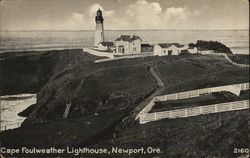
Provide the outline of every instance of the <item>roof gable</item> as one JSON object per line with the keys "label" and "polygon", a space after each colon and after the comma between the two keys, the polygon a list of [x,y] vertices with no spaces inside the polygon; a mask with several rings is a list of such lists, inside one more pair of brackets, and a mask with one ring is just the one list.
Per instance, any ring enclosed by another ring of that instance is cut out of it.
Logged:
{"label": "roof gable", "polygon": [[140,45],[142,46],[140,47],[154,47],[152,45],[145,43]]}
{"label": "roof gable", "polygon": [[186,45],[182,45],[178,43],[159,43],[158,45],[162,48],[168,48],[172,46],[174,46],[178,48],[181,48],[185,46]]}
{"label": "roof gable", "polygon": [[115,44],[112,42],[100,42],[99,44],[103,45],[104,46],[113,46]]}
{"label": "roof gable", "polygon": [[128,35],[121,35],[120,37],[115,40],[116,41],[126,41],[131,42],[139,39],[139,40],[143,41],[142,40],[139,36],[132,35],[134,36]]}

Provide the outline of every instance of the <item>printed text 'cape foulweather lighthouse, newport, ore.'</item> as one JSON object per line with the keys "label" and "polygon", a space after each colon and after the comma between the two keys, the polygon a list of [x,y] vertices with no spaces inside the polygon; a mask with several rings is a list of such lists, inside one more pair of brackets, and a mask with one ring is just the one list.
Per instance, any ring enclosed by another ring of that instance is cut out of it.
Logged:
{"label": "printed text 'cape foulweather lighthouse, newport, ore.'", "polygon": [[103,22],[104,20],[102,15],[102,11],[99,9],[97,12],[97,14],[95,18],[96,23],[95,38],[95,46],[99,46],[97,45],[101,42],[104,42],[104,31]]}

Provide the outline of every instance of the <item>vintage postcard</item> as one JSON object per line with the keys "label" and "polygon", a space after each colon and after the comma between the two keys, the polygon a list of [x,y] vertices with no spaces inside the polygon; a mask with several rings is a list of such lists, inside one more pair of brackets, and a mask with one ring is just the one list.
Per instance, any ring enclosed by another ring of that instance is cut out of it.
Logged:
{"label": "vintage postcard", "polygon": [[39,157],[52,158],[71,158],[75,157],[88,158],[110,158],[114,157],[133,158],[249,158],[249,45],[249,0],[0,0],[0,158],[35,158]]}

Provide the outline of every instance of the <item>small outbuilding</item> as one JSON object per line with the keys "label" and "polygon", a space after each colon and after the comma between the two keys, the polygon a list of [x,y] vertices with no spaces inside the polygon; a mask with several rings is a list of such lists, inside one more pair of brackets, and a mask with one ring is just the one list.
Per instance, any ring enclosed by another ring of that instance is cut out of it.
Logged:
{"label": "small outbuilding", "polygon": [[144,43],[145,44],[141,44],[141,52],[153,52],[154,48],[152,45]]}
{"label": "small outbuilding", "polygon": [[154,48],[154,55],[160,56],[173,55],[178,55],[182,53],[184,51],[188,49],[188,46],[187,45],[183,45],[178,43],[159,43],[155,45]]}
{"label": "small outbuilding", "polygon": [[193,54],[199,53],[198,52],[198,51],[197,47],[193,46],[194,45],[189,45],[188,49],[188,53]]}

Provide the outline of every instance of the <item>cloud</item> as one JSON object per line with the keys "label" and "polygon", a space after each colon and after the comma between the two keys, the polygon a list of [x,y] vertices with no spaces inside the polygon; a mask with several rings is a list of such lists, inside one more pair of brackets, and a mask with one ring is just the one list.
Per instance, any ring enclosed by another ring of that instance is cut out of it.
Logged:
{"label": "cloud", "polygon": [[102,9],[100,10],[104,11],[103,7],[99,4],[94,4],[89,7],[89,11],[87,12],[89,12],[89,16],[92,17],[94,17],[96,15],[96,11],[99,9]]}
{"label": "cloud", "polygon": [[167,8],[164,10],[158,2],[149,2],[145,0],[138,0],[133,4],[129,5],[126,10],[124,17],[123,16],[124,21],[128,21],[130,24],[130,29],[174,29],[183,27],[187,22],[187,20],[196,14],[197,16],[199,13],[197,10],[196,12],[190,11],[186,8],[182,7],[171,7]]}
{"label": "cloud", "polygon": [[96,12],[99,8],[103,11],[104,19],[104,25],[105,29],[112,29],[116,30],[129,29],[248,29],[249,25],[249,4],[248,0],[213,0],[209,1],[203,0],[178,1],[178,3],[173,1],[166,3],[165,0],[131,0],[127,1],[121,0],[109,1],[105,2],[105,6],[102,5],[103,1],[95,1],[94,3],[90,0],[85,2],[80,0],[73,2],[67,0],[53,1],[31,1],[27,2],[23,1],[19,3],[4,0],[2,5],[0,5],[1,14],[0,18],[1,18],[0,28],[8,30],[43,30],[47,29],[64,30],[78,30],[95,29],[95,20]]}
{"label": "cloud", "polygon": [[76,20],[74,21],[79,21],[80,22],[84,19],[84,15],[80,13],[74,12],[72,15],[72,19]]}
{"label": "cloud", "polygon": [[167,8],[166,10],[166,14],[173,15],[171,16],[176,16],[180,15],[184,13],[184,9],[180,7],[176,8],[174,7],[170,7],[172,8]]}
{"label": "cloud", "polygon": [[95,28],[95,23],[94,19],[96,15],[96,11],[100,8],[103,12],[104,17],[108,18],[110,16],[112,20],[112,17],[115,12],[114,10],[104,10],[104,9],[101,5],[97,3],[90,6],[88,8],[85,12],[73,12],[67,19],[62,22],[52,24],[55,26],[57,26],[57,29],[66,30],[76,29],[79,30],[91,30]]}
{"label": "cloud", "polygon": [[191,9],[191,8],[184,6],[171,6],[164,8],[157,2],[151,2],[144,0],[137,0],[129,5],[124,7],[122,11],[118,10],[113,10],[104,8],[101,4],[97,3],[93,4],[89,6],[82,12],[73,12],[63,20],[50,22],[52,21],[41,20],[41,23],[37,22],[42,29],[72,30],[93,30],[95,27],[95,21],[96,11],[100,8],[103,12],[104,20],[104,28],[110,30],[122,30],[145,29],[195,29],[209,27],[207,28],[219,26],[222,27],[223,21],[219,20],[213,22],[215,26],[212,26],[212,24],[208,24],[204,26],[204,22],[208,21],[206,17],[210,16],[211,12],[211,7],[205,4],[200,6],[200,8]]}

